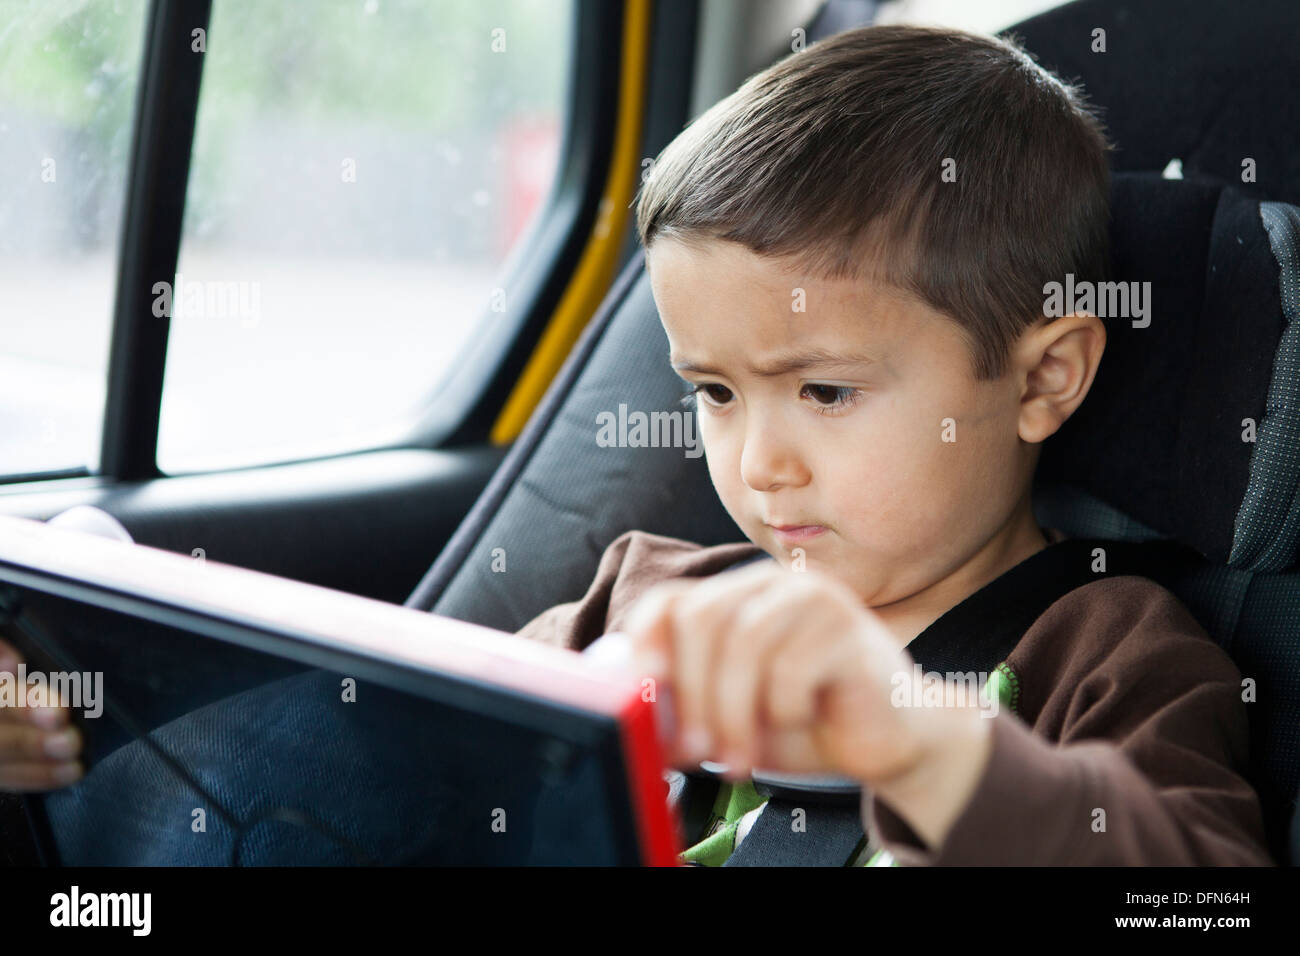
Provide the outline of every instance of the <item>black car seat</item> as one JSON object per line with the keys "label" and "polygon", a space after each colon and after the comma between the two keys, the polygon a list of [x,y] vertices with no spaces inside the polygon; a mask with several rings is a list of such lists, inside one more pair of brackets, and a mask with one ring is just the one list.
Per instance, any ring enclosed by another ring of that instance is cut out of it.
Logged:
{"label": "black car seat", "polygon": [[[1294,39],[1300,35],[1300,5],[1293,0],[1151,0],[1075,0],[1009,28],[1044,67],[1065,78],[1081,79],[1091,99],[1104,107],[1108,132],[1118,148],[1112,157],[1112,168],[1119,171],[1159,171],[1176,158],[1185,175],[1203,174],[1235,184],[1250,196],[1300,204],[1300,151],[1295,140],[1300,126],[1300,105],[1295,79],[1300,52]],[[1254,182],[1242,182],[1244,160],[1252,159]],[[1105,50],[1099,49],[1097,30],[1104,30]]]}

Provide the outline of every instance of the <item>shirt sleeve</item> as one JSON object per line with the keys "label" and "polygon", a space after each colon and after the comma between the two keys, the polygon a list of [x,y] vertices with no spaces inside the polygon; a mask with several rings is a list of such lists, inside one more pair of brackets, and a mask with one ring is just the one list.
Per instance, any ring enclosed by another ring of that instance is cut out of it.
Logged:
{"label": "shirt sleeve", "polygon": [[759,553],[759,548],[747,542],[706,547],[679,539],[634,530],[624,533],[611,542],[601,556],[596,573],[587,591],[580,599],[556,605],[542,612],[515,633],[520,636],[580,652],[605,633],[621,627],[630,609],[645,592],[661,581],[684,577],[705,577],[719,572],[744,558]]}
{"label": "shirt sleeve", "polygon": [[[1033,728],[1013,713],[1001,711],[991,718],[992,753],[973,794],[940,846],[928,848],[895,810],[867,790],[863,803],[864,826],[900,865],[1275,865],[1267,850],[1258,796],[1239,770],[1246,766],[1248,727],[1239,671],[1172,595],[1148,581],[1145,587],[1130,582],[1092,595],[1094,601],[1058,601],[1023,639],[1024,654],[1055,654],[1058,677],[1030,712],[1037,714]],[[1071,653],[1070,629],[1093,641],[1091,654]]]}
{"label": "shirt sleeve", "polygon": [[604,633],[612,593],[634,532],[627,532],[614,539],[602,554],[596,573],[586,593],[580,599],[555,605],[536,616],[517,632],[518,636],[577,651],[582,650]]}

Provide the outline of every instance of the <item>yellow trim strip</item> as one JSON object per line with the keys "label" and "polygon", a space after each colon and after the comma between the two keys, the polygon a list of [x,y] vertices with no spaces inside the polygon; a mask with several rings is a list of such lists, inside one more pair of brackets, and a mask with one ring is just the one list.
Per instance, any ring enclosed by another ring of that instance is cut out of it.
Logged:
{"label": "yellow trim strip", "polygon": [[638,160],[648,53],[651,0],[626,0],[618,110],[613,151],[596,222],[573,276],[541,338],[492,429],[490,441],[495,445],[507,444],[518,436],[611,285],[641,167]]}

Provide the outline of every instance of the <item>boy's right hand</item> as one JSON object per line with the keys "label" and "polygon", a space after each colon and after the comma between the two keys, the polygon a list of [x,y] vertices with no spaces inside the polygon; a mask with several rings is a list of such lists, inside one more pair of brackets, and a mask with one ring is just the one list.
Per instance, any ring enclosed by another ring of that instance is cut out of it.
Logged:
{"label": "boy's right hand", "polygon": [[[8,706],[0,699],[0,791],[32,792],[56,789],[74,782],[82,776],[83,770],[79,758],[82,742],[80,733],[70,722],[67,706],[28,707]],[[14,681],[21,656],[10,644],[0,640],[0,674],[9,673]],[[26,688],[20,688],[19,692],[25,696]]]}

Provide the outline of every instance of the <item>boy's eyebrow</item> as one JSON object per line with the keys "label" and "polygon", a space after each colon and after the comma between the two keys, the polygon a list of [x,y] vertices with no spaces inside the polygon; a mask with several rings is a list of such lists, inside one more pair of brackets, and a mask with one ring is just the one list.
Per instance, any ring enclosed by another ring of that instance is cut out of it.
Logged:
{"label": "boy's eyebrow", "polygon": [[[774,377],[813,367],[826,366],[842,366],[878,363],[879,359],[868,354],[835,352],[822,348],[816,348],[780,356],[765,365],[757,367],[750,365],[745,366],[748,372],[759,377]],[[670,355],[670,364],[675,371],[687,371],[704,374],[722,374],[718,369],[683,358],[676,358]]]}

